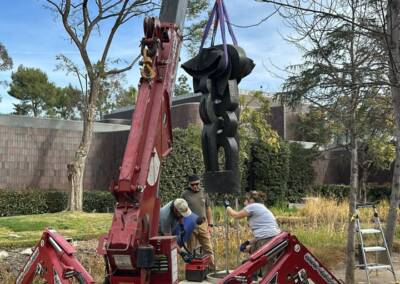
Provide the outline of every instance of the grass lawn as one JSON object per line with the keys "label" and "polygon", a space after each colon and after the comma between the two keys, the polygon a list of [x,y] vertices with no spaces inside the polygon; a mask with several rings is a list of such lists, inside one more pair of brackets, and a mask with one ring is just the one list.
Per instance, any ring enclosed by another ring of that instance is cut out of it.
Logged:
{"label": "grass lawn", "polygon": [[103,234],[107,233],[111,224],[112,214],[106,213],[82,213],[62,212],[58,213],[33,215],[6,217],[0,217],[0,248],[7,248],[29,246],[34,245],[40,238],[42,233],[45,228],[50,228],[54,229],[64,236],[78,240],[86,240],[96,238]]}
{"label": "grass lawn", "polygon": [[[347,204],[338,204],[334,201],[328,200],[320,200],[314,204],[310,202],[304,209],[295,210],[277,207],[271,209],[276,216],[282,229],[292,233],[323,262],[329,266],[337,264],[338,260],[344,258],[346,241],[347,227],[346,223],[347,215]],[[96,239],[101,235],[107,233],[111,225],[112,213],[82,213],[62,212],[60,213],[6,217],[0,217],[0,249],[5,248],[33,246],[40,238],[43,231],[46,227],[57,230],[61,235],[78,240]],[[224,258],[225,250],[225,235],[223,227],[225,216],[224,207],[214,207],[214,223],[223,225],[215,228],[213,236],[214,247],[220,261]],[[236,235],[235,226],[231,218],[230,223],[231,227],[229,235],[230,255],[236,256],[239,244],[250,237],[250,231],[246,224],[246,220],[241,220],[239,227],[239,236]],[[395,250],[399,248],[398,239],[400,235],[398,227],[396,231]],[[232,257],[230,261],[232,265],[236,264],[236,257]],[[388,211],[383,208],[383,212]]]}

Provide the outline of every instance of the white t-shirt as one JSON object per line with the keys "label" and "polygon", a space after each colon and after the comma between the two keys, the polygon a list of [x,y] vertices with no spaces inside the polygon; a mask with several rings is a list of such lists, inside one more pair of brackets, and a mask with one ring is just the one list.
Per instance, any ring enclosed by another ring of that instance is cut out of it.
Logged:
{"label": "white t-shirt", "polygon": [[276,219],[272,213],[263,204],[259,203],[253,203],[248,205],[244,209],[249,213],[248,222],[253,234],[256,239],[263,239],[273,237],[277,235],[281,232],[276,221]]}

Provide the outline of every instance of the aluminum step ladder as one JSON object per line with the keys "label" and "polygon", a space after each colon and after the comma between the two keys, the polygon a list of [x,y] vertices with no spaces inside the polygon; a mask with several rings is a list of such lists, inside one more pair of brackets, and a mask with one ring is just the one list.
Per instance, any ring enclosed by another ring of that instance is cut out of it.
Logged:
{"label": "aluminum step ladder", "polygon": [[[375,203],[356,204],[356,212],[355,219],[356,231],[358,235],[359,245],[359,263],[356,267],[364,270],[366,274],[367,283],[370,284],[370,274],[372,271],[383,270],[387,270],[391,272],[393,276],[395,283],[398,283],[396,275],[390,254],[379,217],[379,215]],[[372,209],[373,213],[373,217],[372,221],[373,225],[373,228],[362,228],[360,218],[360,209],[370,210]],[[379,259],[383,259],[381,254],[386,254],[388,260],[388,264],[379,263]],[[375,253],[375,262],[368,262],[368,256],[373,253]],[[370,241],[365,240],[369,238],[374,238],[375,245],[370,245]]]}

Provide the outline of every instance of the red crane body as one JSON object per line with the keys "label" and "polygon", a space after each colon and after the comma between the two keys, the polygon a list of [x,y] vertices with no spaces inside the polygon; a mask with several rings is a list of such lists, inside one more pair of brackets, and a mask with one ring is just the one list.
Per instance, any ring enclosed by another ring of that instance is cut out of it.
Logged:
{"label": "red crane body", "polygon": [[[178,25],[171,23],[161,23],[156,19],[147,18],[144,25],[145,29],[145,36],[142,41],[143,68],[139,86],[139,94],[132,121],[132,125],[123,159],[118,182],[112,184],[110,189],[117,200],[112,225],[107,236],[99,243],[98,252],[104,255],[108,263],[109,279],[112,283],[124,283],[128,281],[135,283],[149,283],[149,270],[153,269],[154,252],[155,248],[149,240],[160,241],[160,246],[165,246],[164,242],[170,244],[169,253],[163,252],[171,258],[171,252],[176,246],[171,237],[154,239],[157,235],[159,218],[160,202],[158,195],[158,190],[161,161],[171,150],[172,142],[172,137],[170,111],[171,97],[182,38]],[[176,258],[176,253],[172,256]]]}
{"label": "red crane body", "polygon": [[298,241],[296,237],[286,232],[282,232],[255,252],[241,265],[217,283],[220,284],[249,284],[253,282],[253,276],[258,274],[259,270],[266,266],[269,268],[258,283],[263,284],[308,284],[311,279],[312,283],[325,284],[338,284],[343,283],[330,272],[323,265],[307,248]]}

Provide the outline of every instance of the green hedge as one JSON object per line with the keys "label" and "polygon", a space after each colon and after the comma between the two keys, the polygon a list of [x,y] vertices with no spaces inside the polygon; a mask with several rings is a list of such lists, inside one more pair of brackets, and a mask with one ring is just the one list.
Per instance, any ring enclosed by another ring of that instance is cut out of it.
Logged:
{"label": "green hedge", "polygon": [[249,159],[247,163],[247,186],[246,190],[256,190],[265,192],[267,196],[266,205],[272,205],[278,203],[297,202],[308,193],[310,185],[313,185],[314,173],[312,163],[316,156],[316,152],[311,149],[304,149],[302,145],[298,143],[288,143],[281,140],[279,150],[275,149],[268,145],[259,141],[252,141],[250,148]]}
{"label": "green hedge", "polygon": [[289,174],[287,183],[288,191],[287,197],[287,201],[292,202],[299,202],[301,198],[306,196],[310,186],[312,186],[314,179],[315,173],[312,164],[316,156],[317,152],[313,149],[305,149],[301,144],[297,143],[290,143],[289,146],[290,151],[289,168]]}
{"label": "green hedge", "polygon": [[284,142],[280,142],[280,146],[278,150],[260,141],[253,141],[250,147],[249,159],[247,163],[247,191],[255,190],[265,192],[267,195],[266,204],[271,205],[275,203],[284,201],[287,193],[287,184],[289,173],[289,156],[290,154],[288,145]]}
{"label": "green hedge", "polygon": [[369,185],[367,189],[367,197],[369,201],[377,201],[387,199],[385,200],[390,200],[391,192],[391,188],[390,186],[378,185]]}
{"label": "green hedge", "polygon": [[310,189],[308,193],[309,195],[318,196],[335,199],[339,201],[343,201],[348,199],[349,193],[350,188],[349,185],[344,185],[329,184],[325,185],[313,185]]}
{"label": "green hedge", "polygon": [[188,185],[187,179],[188,175],[195,173],[201,177],[204,170],[204,167],[200,139],[201,131],[200,127],[190,126],[186,129],[173,129],[173,146],[171,152],[163,162],[161,172],[159,192],[162,204],[180,196],[183,191]]}
{"label": "green hedge", "polygon": [[[308,193],[310,195],[320,196],[335,199],[339,201],[343,201],[348,199],[350,187],[349,185],[313,185]],[[389,200],[390,198],[391,190],[390,186],[368,185],[367,190],[367,197],[368,201],[378,201],[386,199]]]}
{"label": "green hedge", "polygon": [[[0,190],[0,216],[6,216],[23,215],[49,213],[59,212],[65,210],[67,203],[68,196],[66,192],[41,190],[37,189],[33,189],[29,190]],[[114,199],[110,192],[103,191],[85,191],[83,197],[83,208],[85,212],[113,212],[114,204]]]}

